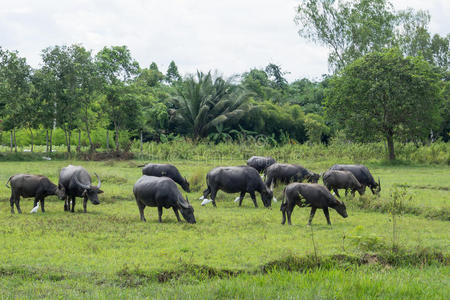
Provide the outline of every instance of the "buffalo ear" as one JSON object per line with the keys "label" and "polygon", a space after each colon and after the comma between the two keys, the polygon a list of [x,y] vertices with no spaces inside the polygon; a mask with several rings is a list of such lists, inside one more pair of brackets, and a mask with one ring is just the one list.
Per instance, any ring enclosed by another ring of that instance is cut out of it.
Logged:
{"label": "buffalo ear", "polygon": [[99,189],[98,190],[97,194],[101,194],[105,192],[104,191]]}

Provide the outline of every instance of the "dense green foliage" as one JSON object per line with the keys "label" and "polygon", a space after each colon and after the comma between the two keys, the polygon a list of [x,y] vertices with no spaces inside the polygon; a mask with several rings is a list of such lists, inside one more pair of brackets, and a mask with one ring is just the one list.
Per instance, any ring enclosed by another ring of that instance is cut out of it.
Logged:
{"label": "dense green foliage", "polygon": [[394,137],[400,137],[404,140],[412,141],[425,139],[432,129],[438,129],[440,114],[441,102],[438,75],[427,62],[421,59],[408,57],[404,59],[401,53],[395,50],[379,52],[374,52],[356,60],[347,66],[337,75],[331,79],[326,101],[327,115],[330,119],[333,119],[345,129],[348,135],[363,141],[370,141],[382,136],[386,139],[389,151],[389,159],[395,159],[394,144]]}
{"label": "dense green foliage", "polygon": [[[297,20],[301,36],[320,43],[330,49],[329,64],[335,75],[324,75],[321,80],[313,81],[304,78],[288,82],[285,77],[289,73],[280,66],[269,62],[266,67],[249,71],[229,78],[211,72],[180,75],[177,65],[172,60],[164,73],[154,61],[147,67],[140,66],[126,46],[108,46],[95,53],[78,44],[50,46],[42,51],[42,63],[39,69],[32,69],[18,53],[0,48],[0,114],[2,135],[10,134],[9,141],[3,136],[3,145],[9,144],[12,151],[25,142],[16,138],[16,131],[25,130],[32,152],[36,143],[42,145],[41,136],[44,129],[46,151],[51,152],[59,137],[52,136],[62,130],[67,152],[82,151],[87,137],[89,153],[101,148],[128,151],[136,139],[142,143],[150,141],[166,142],[181,136],[196,143],[203,141],[217,143],[224,142],[263,141],[273,146],[293,143],[326,144],[334,137],[345,134],[347,141],[353,143],[362,140],[376,142],[387,139],[390,158],[394,158],[393,142],[413,141],[418,144],[425,144],[440,138],[446,141],[450,138],[449,36],[432,35],[427,28],[431,18],[427,12],[410,10],[396,11],[389,0],[368,0],[330,1],[307,0],[298,5]],[[357,108],[380,103],[381,94],[395,98],[387,108],[398,107],[396,117],[403,115],[402,121],[374,122],[374,112],[369,110],[353,110],[353,117],[342,113],[345,109],[350,112],[350,106],[340,105],[350,98]],[[374,77],[382,73],[384,83],[390,82],[389,88]],[[324,94],[332,95],[335,100],[324,101]],[[378,59],[375,53],[386,53]],[[350,121],[359,126],[349,126]],[[376,89],[377,96],[371,97]]]}

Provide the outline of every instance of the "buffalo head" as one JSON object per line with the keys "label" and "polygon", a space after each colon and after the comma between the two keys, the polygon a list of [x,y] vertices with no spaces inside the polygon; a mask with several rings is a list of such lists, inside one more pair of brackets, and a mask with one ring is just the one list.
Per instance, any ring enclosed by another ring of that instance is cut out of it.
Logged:
{"label": "buffalo head", "polygon": [[344,218],[347,218],[348,216],[347,212],[346,211],[346,207],[344,203],[339,201],[340,200],[335,200],[337,201],[335,205],[331,206],[333,208]]}
{"label": "buffalo head", "polygon": [[101,185],[101,181],[99,177],[96,173],[94,173],[96,176],[98,180],[98,185],[94,186],[90,184],[84,184],[80,182],[76,176],[73,177],[76,184],[83,189],[82,197],[86,197],[95,205],[101,204],[100,203],[97,195],[103,193],[103,192],[104,191],[100,190]]}
{"label": "buffalo head", "polygon": [[60,184],[58,184],[58,186],[56,188],[55,193],[60,200],[64,200],[66,197],[67,196],[66,191],[64,186]]}
{"label": "buffalo head", "polygon": [[186,178],[187,177],[182,178],[184,179],[181,185],[182,189],[187,192],[190,193],[190,187],[189,183]]}
{"label": "buffalo head", "polygon": [[265,188],[267,189],[261,193],[261,195],[262,201],[265,207],[271,207],[271,203],[273,196],[273,190],[272,192],[269,188]]}
{"label": "buffalo head", "polygon": [[196,222],[196,220],[194,214],[194,209],[189,203],[187,195],[186,196],[186,200],[178,200],[179,208],[183,217],[188,223],[195,224]]}

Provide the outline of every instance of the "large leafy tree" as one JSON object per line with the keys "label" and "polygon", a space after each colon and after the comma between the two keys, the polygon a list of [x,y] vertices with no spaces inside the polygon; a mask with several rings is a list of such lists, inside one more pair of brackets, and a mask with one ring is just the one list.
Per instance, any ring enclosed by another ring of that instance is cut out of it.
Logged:
{"label": "large leafy tree", "polygon": [[[32,115],[26,115],[30,112],[29,108],[31,104],[30,100],[31,84],[31,67],[26,63],[26,59],[20,57],[16,51],[3,50],[0,46],[0,104],[2,109],[1,112],[5,122],[4,128],[13,131],[13,142],[16,147],[15,130],[19,127],[31,124],[33,116],[34,115],[32,111]],[[25,122],[29,118],[30,122]]]}
{"label": "large leafy tree", "polygon": [[115,131],[115,137],[116,151],[119,151],[119,139],[120,131],[129,127],[131,121],[139,119],[138,115],[140,111],[137,98],[133,96],[135,89],[131,86],[132,80],[138,73],[139,69],[138,63],[133,59],[129,50],[126,46],[113,46],[111,47],[104,47],[96,56],[96,62],[103,80],[103,89],[106,96],[104,108],[110,119]]}
{"label": "large leafy tree", "polygon": [[173,60],[172,60],[169,65],[167,70],[165,78],[166,82],[172,85],[173,84],[181,81],[181,77],[179,73],[178,68]]}
{"label": "large leafy tree", "polygon": [[343,69],[338,75],[331,79],[329,88],[326,92],[326,108],[328,117],[335,120],[344,127],[349,135],[355,139],[364,141],[384,137],[388,145],[389,159],[395,159],[394,144],[394,137],[402,137],[409,140],[425,139],[430,131],[438,125],[441,100],[439,93],[439,76],[433,70],[430,64],[421,58],[408,57],[404,58],[400,50],[392,49],[369,54],[355,61]]}
{"label": "large leafy tree", "polygon": [[215,77],[209,72],[207,73],[197,72],[196,76],[192,75],[187,77],[177,88],[176,95],[171,100],[173,107],[173,120],[184,126],[192,136],[194,141],[207,136],[210,131],[220,124],[234,122],[238,121],[244,114],[250,110],[248,103],[249,93],[241,87],[232,84],[231,79],[226,80],[219,76]]}
{"label": "large leafy tree", "polygon": [[299,32],[300,36],[309,39],[330,49],[329,60],[330,69],[337,71],[357,58],[373,51],[378,51],[384,48],[398,45],[406,55],[424,51],[428,32],[426,27],[429,21],[429,15],[422,11],[416,12],[412,10],[398,11],[394,10],[392,3],[388,0],[339,0],[335,1],[321,0],[304,0],[298,7],[298,11],[295,21],[300,27]]}

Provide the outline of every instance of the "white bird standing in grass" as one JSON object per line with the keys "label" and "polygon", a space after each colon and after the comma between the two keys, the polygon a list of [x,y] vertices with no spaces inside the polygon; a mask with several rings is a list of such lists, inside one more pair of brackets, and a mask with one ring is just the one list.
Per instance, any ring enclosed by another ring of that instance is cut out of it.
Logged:
{"label": "white bird standing in grass", "polygon": [[39,203],[41,202],[37,202],[37,205],[32,209],[30,213],[37,213],[39,207]]}

